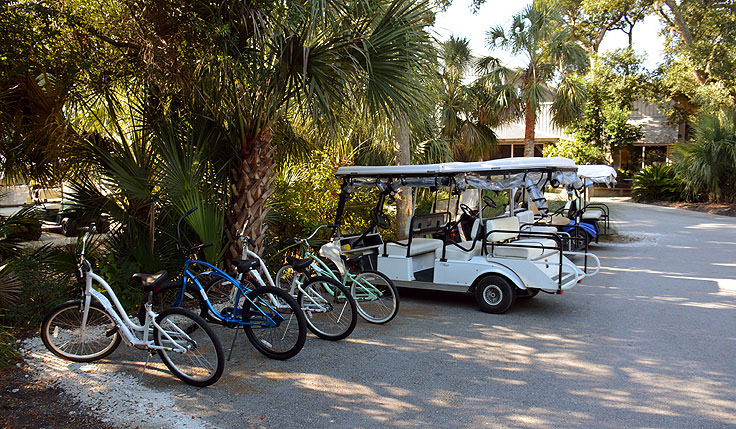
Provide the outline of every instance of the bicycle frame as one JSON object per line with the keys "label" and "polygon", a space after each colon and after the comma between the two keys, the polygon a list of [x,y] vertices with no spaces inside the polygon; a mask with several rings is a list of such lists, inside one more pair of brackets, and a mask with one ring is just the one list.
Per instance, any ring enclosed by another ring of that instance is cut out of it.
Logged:
{"label": "bicycle frame", "polygon": [[[150,303],[146,304],[146,317],[144,325],[138,325],[128,317],[122,305],[107,282],[102,278],[94,273],[86,260],[82,258],[82,264],[85,268],[84,272],[85,282],[84,303],[82,323],[82,338],[84,335],[92,297],[97,300],[114,320],[126,344],[137,347],[142,346],[154,350],[168,350],[181,353],[187,352],[187,348],[175,341],[155,320],[157,314],[152,311]],[[161,331],[165,338],[178,346],[177,348],[158,346],[149,337],[152,326]],[[109,298],[92,287],[93,280],[104,288]],[[179,333],[186,335],[182,330],[175,326]],[[140,338],[135,334],[140,333]]]}
{"label": "bicycle frame", "polygon": [[[215,266],[205,261],[186,259],[182,280],[182,291],[186,290],[187,282],[190,281],[195,284],[200,294],[207,305],[209,311],[215,318],[224,323],[229,324],[233,323],[239,325],[253,325],[254,323],[244,321],[240,318],[235,317],[238,308],[241,296],[252,304],[255,304],[247,295],[252,289],[243,286],[240,281],[234,278]],[[201,283],[198,278],[205,275],[213,275],[227,281],[237,288],[238,292],[236,294],[232,316],[224,315],[215,309],[211,303]],[[276,311],[273,312],[281,318],[278,322],[274,320],[257,306],[253,306],[265,319],[256,321],[260,323],[265,321],[269,327],[276,326],[285,319]],[[189,267],[193,266],[205,266],[208,269],[199,274],[193,274]],[[249,273],[255,277],[259,286],[263,286],[264,282],[260,276],[256,271],[252,270]],[[176,305],[181,306],[183,299],[183,292],[177,299]],[[263,302],[272,310],[268,303]],[[268,279],[273,284],[269,274]]]}

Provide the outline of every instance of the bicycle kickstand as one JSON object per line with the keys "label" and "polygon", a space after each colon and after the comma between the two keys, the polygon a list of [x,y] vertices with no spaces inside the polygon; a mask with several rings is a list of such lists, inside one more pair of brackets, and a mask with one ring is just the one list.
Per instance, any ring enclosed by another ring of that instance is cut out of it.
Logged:
{"label": "bicycle kickstand", "polygon": [[236,328],[235,331],[231,345],[231,346],[227,359],[228,363],[230,361],[232,354],[232,353],[236,340],[239,330],[239,328]]}
{"label": "bicycle kickstand", "polygon": [[150,361],[150,359],[153,355],[152,351],[149,350],[146,354],[147,354],[147,358],[143,368],[142,369],[141,374],[139,378],[140,381],[142,381],[143,377],[144,376],[148,365]]}

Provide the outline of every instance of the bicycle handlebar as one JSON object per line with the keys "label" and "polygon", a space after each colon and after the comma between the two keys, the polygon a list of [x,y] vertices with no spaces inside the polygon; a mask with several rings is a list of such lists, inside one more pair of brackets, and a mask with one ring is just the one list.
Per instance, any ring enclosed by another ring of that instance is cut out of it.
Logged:
{"label": "bicycle handlebar", "polygon": [[242,228],[240,234],[241,239],[244,239],[248,237],[244,237],[245,231],[248,225],[251,218],[251,216],[247,216],[249,217],[245,220]]}
{"label": "bicycle handlebar", "polygon": [[338,226],[334,224],[327,224],[325,225],[321,225],[316,228],[308,237],[304,238],[294,238],[295,242],[298,243],[303,243],[307,245],[309,245],[309,244],[308,240],[314,237],[320,229],[325,228],[335,228]]}
{"label": "bicycle handlebar", "polygon": [[83,243],[82,249],[80,255],[83,259],[85,253],[86,245],[87,242],[91,233],[95,232],[96,230],[96,225],[93,221],[87,229],[86,233],[85,234],[82,239],[82,245]]}
{"label": "bicycle handlebar", "polygon": [[306,240],[308,240],[314,237],[319,230],[323,228],[334,228],[338,225],[330,224],[326,224],[328,225],[322,225],[318,227],[313,231],[311,235],[306,238]]}
{"label": "bicycle handlebar", "polygon": [[195,206],[184,214],[185,215],[181,216],[177,223],[177,238],[179,249],[181,250],[185,249],[182,243],[181,239],[180,226],[183,220],[197,210],[199,208]]}

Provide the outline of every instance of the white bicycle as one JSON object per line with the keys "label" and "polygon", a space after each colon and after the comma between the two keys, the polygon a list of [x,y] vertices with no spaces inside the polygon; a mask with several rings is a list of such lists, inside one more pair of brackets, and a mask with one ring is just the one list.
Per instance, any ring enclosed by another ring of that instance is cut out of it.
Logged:
{"label": "white bicycle", "polygon": [[[141,283],[145,296],[145,318],[141,325],[132,322],[108,283],[94,272],[92,265],[85,257],[86,244],[94,227],[93,223],[84,235],[78,265],[79,275],[85,282],[83,299],[68,301],[54,308],[45,318],[41,327],[41,336],[44,344],[53,354],[68,360],[78,362],[89,362],[101,359],[112,353],[119,345],[122,339],[129,345],[148,351],[152,355],[155,351],[172,373],[187,384],[202,387],[211,385],[221,377],[224,367],[224,355],[221,343],[208,324],[198,315],[183,308],[168,308],[158,314],[152,310],[150,301],[153,291],[163,283],[167,276],[166,271],[155,274],[134,274],[133,278]],[[105,290],[110,299],[93,287],[93,280]]]}

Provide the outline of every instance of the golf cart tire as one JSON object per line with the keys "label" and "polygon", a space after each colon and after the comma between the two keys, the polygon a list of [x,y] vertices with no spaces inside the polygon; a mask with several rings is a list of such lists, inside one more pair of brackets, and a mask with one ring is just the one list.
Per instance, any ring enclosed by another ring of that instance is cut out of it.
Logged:
{"label": "golf cart tire", "polygon": [[475,288],[475,297],[478,305],[482,311],[494,314],[504,314],[513,305],[516,299],[516,290],[507,279],[497,275],[488,275],[480,279]]}
{"label": "golf cart tire", "polygon": [[61,222],[61,230],[63,235],[67,237],[71,237],[76,236],[77,232],[77,224],[76,220],[68,218],[64,218]]}

